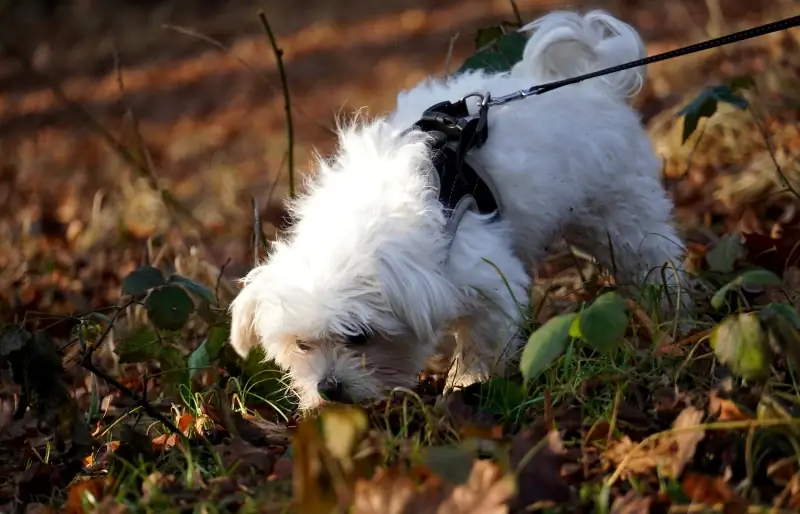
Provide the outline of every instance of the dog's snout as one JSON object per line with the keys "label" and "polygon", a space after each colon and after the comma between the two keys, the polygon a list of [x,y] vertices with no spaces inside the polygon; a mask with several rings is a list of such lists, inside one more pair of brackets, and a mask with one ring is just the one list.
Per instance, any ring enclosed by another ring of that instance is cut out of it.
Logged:
{"label": "dog's snout", "polygon": [[340,402],[345,401],[345,391],[341,382],[330,379],[326,379],[318,384],[318,393],[329,401]]}

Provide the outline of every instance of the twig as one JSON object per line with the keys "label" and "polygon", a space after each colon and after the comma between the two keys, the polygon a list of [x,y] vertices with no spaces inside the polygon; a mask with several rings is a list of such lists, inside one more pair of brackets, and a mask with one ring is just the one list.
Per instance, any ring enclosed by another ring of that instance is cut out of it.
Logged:
{"label": "twig", "polygon": [[220,269],[217,278],[215,286],[215,296],[218,306],[220,305],[219,296],[219,290],[224,271],[231,261],[229,256]]}
{"label": "twig", "polygon": [[748,109],[755,123],[758,128],[777,173],[781,179],[784,185],[796,198],[800,199],[800,193],[792,185],[784,173],[781,166],[779,164],[766,129],[752,107],[748,108]]}
{"label": "twig", "polygon": [[117,310],[110,319],[107,326],[104,331],[97,340],[97,343],[89,347],[83,348],[84,352],[81,362],[83,366],[87,362],[91,362],[91,359],[94,352],[102,343],[110,333],[113,328],[116,321],[121,313],[125,311],[129,307],[135,303],[135,300],[131,299],[124,305],[118,308]]}
{"label": "twig", "polygon": [[287,164],[289,183],[289,190],[291,198],[295,196],[294,173],[294,139],[290,95],[287,78],[283,61],[283,50],[278,47],[276,40],[267,18],[263,11],[260,11],[259,17],[269,39],[276,61],[283,90],[284,106],[286,117],[287,149]]}
{"label": "twig", "polygon": [[91,360],[82,362],[82,367],[91,373],[100,378],[117,389],[125,395],[134,401],[135,404],[140,407],[151,416],[159,421],[169,430],[183,439],[185,439],[184,434],[166,417],[143,398],[138,395],[121,383],[112,377],[106,374],[94,366]]}
{"label": "twig", "polygon": [[509,0],[516,19],[520,26],[523,26],[523,22],[520,11],[517,5],[515,0]]}
{"label": "twig", "polygon": [[[48,75],[43,72],[36,70],[28,58],[18,48],[4,40],[0,40],[0,44],[16,59],[31,76],[45,83],[57,99],[63,104],[91,130],[101,137],[119,157],[145,176],[150,182],[154,189],[159,190],[153,179],[149,170],[113,135],[82,105],[70,99],[58,83]],[[166,190],[160,190],[162,199],[167,206],[173,208],[188,220],[196,228],[201,229],[202,225],[193,214]]]}
{"label": "twig", "polygon": [[445,77],[449,77],[450,73],[449,72],[452,62],[452,58],[455,44],[460,36],[460,32],[458,32],[450,38],[444,66],[444,73]]}

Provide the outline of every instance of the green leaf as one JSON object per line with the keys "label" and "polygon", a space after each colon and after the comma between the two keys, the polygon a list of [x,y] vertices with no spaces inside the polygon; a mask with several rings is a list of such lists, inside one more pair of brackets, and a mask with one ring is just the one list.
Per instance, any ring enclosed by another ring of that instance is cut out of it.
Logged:
{"label": "green leaf", "polygon": [[480,70],[491,73],[495,73],[509,71],[515,64],[521,60],[524,48],[528,38],[522,33],[515,31],[501,36],[479,50],[474,54],[466,59],[462,65],[456,72],[457,75],[467,71]]}
{"label": "green leaf", "polygon": [[684,124],[682,138],[683,144],[689,139],[696,129],[700,119],[704,117],[711,117],[716,113],[717,107],[719,102],[727,103],[743,110],[747,108],[749,104],[746,99],[736,93],[736,91],[742,89],[743,81],[736,82],[737,88],[730,85],[721,85],[708,87],[704,90],[691,102],[679,111],[678,114],[684,116]]}
{"label": "green leaf", "polygon": [[757,313],[750,312],[729,317],[711,331],[710,343],[719,361],[730,368],[733,373],[747,380],[758,380],[768,377],[770,369],[770,363],[774,356],[761,322]]}
{"label": "green leaf", "polygon": [[486,27],[476,30],[474,41],[476,50],[480,50],[492,44],[501,38],[506,32],[506,31],[502,25],[496,25],[494,26]]}
{"label": "green leaf", "polygon": [[705,259],[712,271],[720,273],[729,273],[733,271],[735,262],[743,247],[741,241],[741,236],[737,233],[724,235],[705,255]]}
{"label": "green leaf", "polygon": [[138,363],[147,361],[157,359],[162,345],[154,331],[146,327],[139,327],[128,333],[124,333],[116,346],[114,351],[118,355],[120,363]]}
{"label": "green leaf", "polygon": [[551,365],[565,350],[571,339],[569,333],[571,324],[578,314],[572,313],[553,317],[531,335],[522,353],[520,367],[525,383],[535,378]]}
{"label": "green leaf", "polygon": [[186,323],[190,315],[194,310],[194,304],[189,296],[181,287],[174,285],[165,285],[154,290],[150,293],[145,301],[145,305],[150,321],[158,328],[169,330],[180,330]]}
{"label": "green leaf", "polygon": [[122,295],[137,295],[142,294],[153,288],[161,286],[166,283],[162,272],[158,269],[148,265],[139,268],[126,276],[122,283],[121,291]]}
{"label": "green leaf", "polygon": [[194,374],[198,370],[209,367],[219,355],[224,345],[228,338],[229,331],[223,327],[216,326],[211,329],[208,337],[189,355],[187,362],[190,374]]}
{"label": "green leaf", "polygon": [[628,327],[628,319],[627,304],[625,300],[615,292],[611,291],[600,296],[587,308],[580,314],[580,331],[583,338],[590,346],[603,353],[608,353],[615,348],[623,337]]}
{"label": "green leaf", "polygon": [[713,308],[719,309],[724,305],[725,299],[729,292],[736,290],[744,286],[754,285],[773,286],[779,286],[783,283],[781,278],[771,271],[757,268],[744,272],[733,280],[719,289],[710,302]]}
{"label": "green leaf", "polygon": [[[800,334],[794,320],[780,313],[774,309],[770,310],[763,309],[759,312],[759,316],[767,330],[769,345],[773,352],[785,354],[787,362],[792,366],[796,373],[800,373]],[[794,315],[798,316],[795,310]],[[777,305],[786,305],[784,304],[774,304]]]}
{"label": "green leaf", "polygon": [[449,482],[455,485],[465,483],[470,475],[473,464],[473,457],[471,453],[460,448],[443,446],[425,448],[421,454],[421,460],[429,469]]}
{"label": "green leaf", "polygon": [[201,300],[206,303],[213,306],[217,305],[217,300],[215,294],[207,287],[197,282],[185,277],[175,274],[174,274],[169,277],[168,283],[180,285],[186,288],[188,291],[196,296]]}
{"label": "green leaf", "polygon": [[31,339],[31,334],[20,326],[14,325],[6,325],[0,335],[0,356],[7,356],[12,353],[21,350]]}
{"label": "green leaf", "polygon": [[764,306],[760,311],[763,320],[764,319],[774,316],[781,316],[791,323],[796,329],[800,330],[800,315],[798,312],[796,307],[788,303],[780,302],[776,302]]}

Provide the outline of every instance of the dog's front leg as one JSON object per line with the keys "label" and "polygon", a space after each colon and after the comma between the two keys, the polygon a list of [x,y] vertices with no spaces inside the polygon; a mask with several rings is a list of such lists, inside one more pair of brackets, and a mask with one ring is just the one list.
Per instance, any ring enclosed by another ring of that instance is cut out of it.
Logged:
{"label": "dog's front leg", "polygon": [[489,224],[465,217],[451,248],[450,273],[452,278],[465,292],[468,308],[454,324],[455,347],[447,381],[447,388],[462,387],[505,373],[508,362],[517,354],[521,345],[521,329],[528,311],[530,279],[523,264],[516,256],[511,248],[507,229],[501,223]]}

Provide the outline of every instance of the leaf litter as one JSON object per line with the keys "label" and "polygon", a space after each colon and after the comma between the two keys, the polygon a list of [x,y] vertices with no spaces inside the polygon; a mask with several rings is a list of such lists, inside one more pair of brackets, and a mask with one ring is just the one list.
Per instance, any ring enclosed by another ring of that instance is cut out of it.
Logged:
{"label": "leaf litter", "polygon": [[[798,174],[798,110],[788,107],[798,79],[797,38],[785,34],[730,50],[724,63],[717,56],[660,67],[636,103],[659,106],[649,123],[681,221],[689,233],[689,262],[708,284],[707,304],[691,334],[679,336],[648,307],[613,292],[613,279],[576,258],[571,249],[544,264],[536,281],[549,289],[532,293],[544,302],[532,319],[520,374],[442,396],[442,377],[432,372],[414,395],[398,394],[386,402],[356,407],[330,406],[313,419],[297,419],[281,376],[257,355],[243,363],[229,352],[224,308],[237,291],[229,279],[246,268],[250,250],[245,241],[228,241],[210,221],[199,239],[168,223],[162,204],[134,179],[122,188],[140,219],[97,202],[90,219],[78,206],[92,204],[92,198],[58,200],[55,212],[40,198],[32,223],[11,216],[0,224],[0,234],[10,234],[6,226],[27,226],[27,240],[11,237],[0,261],[1,304],[10,321],[0,333],[0,358],[11,369],[0,393],[0,506],[27,512],[101,512],[213,510],[228,512],[335,512],[506,513],[538,508],[577,512],[645,513],[694,506],[800,508],[800,467],[793,453],[798,439],[796,370],[800,322],[795,300],[800,289],[798,203],[791,190]],[[521,50],[513,21],[480,30],[473,48],[457,54],[466,67],[506,67]],[[241,213],[220,204],[207,210],[225,212],[231,226],[241,227]],[[153,142],[150,158],[163,163],[171,158],[161,142]],[[82,156],[97,159],[97,147],[76,145]],[[233,255],[234,267],[226,271],[220,255]],[[92,366],[112,381],[85,369],[88,350]],[[645,17],[651,9],[631,8],[632,16]],[[724,70],[724,74],[700,73],[689,69]],[[118,220],[120,231],[101,220]]]}

